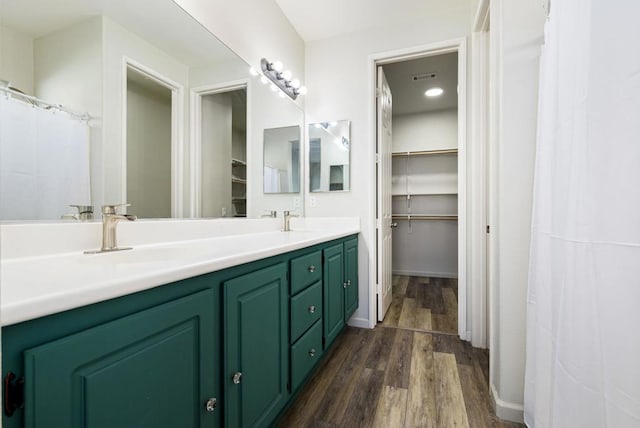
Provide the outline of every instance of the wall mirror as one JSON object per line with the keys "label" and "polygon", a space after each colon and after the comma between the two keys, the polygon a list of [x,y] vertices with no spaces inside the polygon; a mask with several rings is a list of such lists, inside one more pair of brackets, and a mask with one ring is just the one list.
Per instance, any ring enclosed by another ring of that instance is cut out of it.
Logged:
{"label": "wall mirror", "polygon": [[350,121],[346,120],[322,122],[310,124],[308,129],[309,135],[309,166],[310,192],[321,192],[348,191],[350,187]]}
{"label": "wall mirror", "polygon": [[299,193],[300,189],[300,126],[288,126],[290,127],[273,128],[264,130],[264,152],[263,181],[265,194],[282,193]]}
{"label": "wall mirror", "polygon": [[265,201],[263,193],[263,130],[304,123],[303,113],[291,100],[281,98],[249,74],[249,66],[172,0],[3,0],[0,4],[0,119],[4,126],[0,138],[0,221],[56,220],[75,211],[69,205],[93,205],[96,219],[102,204],[131,202],[128,212],[143,218],[189,217],[258,217],[266,210],[294,209],[293,195]]}

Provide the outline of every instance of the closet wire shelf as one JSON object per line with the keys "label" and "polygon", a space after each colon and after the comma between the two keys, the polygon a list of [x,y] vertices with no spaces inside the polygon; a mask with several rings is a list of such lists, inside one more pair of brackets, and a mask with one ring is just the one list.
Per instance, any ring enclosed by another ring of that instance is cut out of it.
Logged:
{"label": "closet wire shelf", "polygon": [[417,220],[425,220],[429,221],[433,220],[437,220],[458,221],[458,215],[439,215],[417,214],[393,214],[392,217],[393,220],[406,220],[410,221]]}
{"label": "closet wire shelf", "polygon": [[457,154],[459,149],[440,149],[438,150],[414,151],[400,152],[396,152],[392,153],[392,157],[423,156],[435,155],[450,154]]}

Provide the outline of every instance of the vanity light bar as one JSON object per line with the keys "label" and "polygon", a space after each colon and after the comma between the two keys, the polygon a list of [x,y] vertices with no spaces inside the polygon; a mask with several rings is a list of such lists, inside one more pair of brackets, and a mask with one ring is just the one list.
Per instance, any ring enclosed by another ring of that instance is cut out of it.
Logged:
{"label": "vanity light bar", "polygon": [[278,88],[292,99],[295,100],[298,95],[303,95],[307,92],[305,87],[301,87],[298,79],[293,79],[290,70],[283,70],[282,62],[276,61],[272,63],[264,58],[261,58],[261,68],[263,76],[270,80]]}

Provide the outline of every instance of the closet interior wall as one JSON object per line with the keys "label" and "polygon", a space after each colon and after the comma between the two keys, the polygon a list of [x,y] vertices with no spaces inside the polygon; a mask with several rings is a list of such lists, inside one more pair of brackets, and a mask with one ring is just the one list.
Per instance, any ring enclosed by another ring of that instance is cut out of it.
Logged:
{"label": "closet interior wall", "polygon": [[392,167],[393,181],[392,185],[394,222],[398,224],[393,233],[393,274],[398,275],[456,278],[458,269],[457,180],[457,108],[393,116],[393,162]]}

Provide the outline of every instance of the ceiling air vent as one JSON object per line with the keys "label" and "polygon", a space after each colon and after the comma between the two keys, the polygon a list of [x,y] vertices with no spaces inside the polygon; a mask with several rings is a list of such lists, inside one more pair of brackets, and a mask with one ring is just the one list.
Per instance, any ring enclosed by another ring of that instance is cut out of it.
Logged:
{"label": "ceiling air vent", "polygon": [[433,72],[428,72],[430,73],[424,73],[413,75],[411,76],[411,80],[414,81],[433,80],[437,78],[437,73]]}

